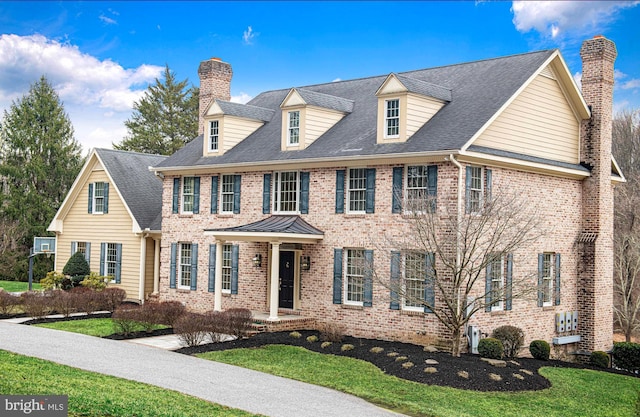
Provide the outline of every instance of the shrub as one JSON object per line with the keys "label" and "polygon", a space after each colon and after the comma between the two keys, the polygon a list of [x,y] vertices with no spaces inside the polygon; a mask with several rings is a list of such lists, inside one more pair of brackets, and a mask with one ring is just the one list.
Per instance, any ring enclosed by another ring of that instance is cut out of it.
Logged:
{"label": "shrub", "polygon": [[289,336],[293,338],[297,338],[296,339],[301,337],[302,336],[301,333],[297,332],[298,331],[294,331],[290,333]]}
{"label": "shrub", "polygon": [[408,357],[404,356],[398,356],[395,358],[395,362],[400,362],[408,360]]}
{"label": "shrub", "polygon": [[102,307],[108,311],[113,313],[122,303],[126,297],[126,291],[120,288],[114,287],[108,287],[101,291],[101,294],[103,303]]}
{"label": "shrub", "polygon": [[7,315],[12,314],[20,303],[20,298],[17,296],[9,293],[3,290],[0,290],[0,314]]}
{"label": "shrub", "polygon": [[114,331],[119,334],[127,336],[134,332],[138,324],[137,325],[136,319],[137,317],[139,306],[129,305],[119,307],[113,312],[112,316],[112,320],[114,327]]}
{"label": "shrub", "polygon": [[350,344],[345,344],[341,346],[341,352],[350,351],[354,349],[354,345]]}
{"label": "shrub", "polygon": [[612,354],[613,358],[613,362],[616,367],[631,372],[635,372],[640,371],[640,344],[628,342],[620,342],[618,343],[614,343]]}
{"label": "shrub", "polygon": [[346,329],[345,326],[339,324],[334,322],[327,322],[322,325],[320,331],[320,339],[323,341],[328,341],[338,343],[342,341],[344,337]]}
{"label": "shrub", "polygon": [[600,351],[595,351],[591,353],[589,363],[594,366],[600,368],[608,368],[609,366],[609,356],[606,352]]}
{"label": "shrub", "polygon": [[196,313],[189,312],[181,316],[174,324],[174,333],[176,333],[181,342],[187,346],[192,347],[197,346],[205,340],[208,334],[208,320],[205,315]]}
{"label": "shrub", "polygon": [[478,353],[483,357],[491,359],[501,359],[504,353],[504,349],[501,341],[497,339],[493,338],[484,338],[479,340],[478,347]]}
{"label": "shrub", "polygon": [[533,358],[541,360],[545,360],[545,361],[549,359],[550,351],[550,347],[549,343],[543,340],[535,340],[530,343],[529,349],[531,354]]}
{"label": "shrub", "polygon": [[408,369],[414,366],[414,363],[410,362],[404,362],[401,366],[406,369]]}
{"label": "shrub", "polygon": [[90,288],[97,291],[101,291],[107,287],[107,282],[110,280],[106,277],[94,272],[92,272],[87,275],[84,278],[80,283],[83,287]]}
{"label": "shrub", "polygon": [[51,312],[51,298],[47,292],[36,292],[32,291],[22,293],[20,297],[24,312],[29,316],[35,318],[43,318]]}
{"label": "shrub", "polygon": [[206,332],[210,339],[212,343],[217,343],[222,341],[223,337],[227,332],[228,324],[228,316],[225,312],[215,311],[210,312],[206,313],[207,324],[207,328]]}
{"label": "shrub", "polygon": [[497,328],[493,331],[491,337],[501,341],[504,349],[504,356],[509,359],[516,358],[524,342],[524,334],[522,330],[515,326],[505,325]]}
{"label": "shrub", "polygon": [[246,336],[251,328],[252,320],[252,314],[250,310],[243,308],[234,308],[226,311],[228,318],[228,330],[229,334],[233,335],[239,338]]}
{"label": "shrub", "polygon": [[186,308],[181,302],[177,301],[164,301],[156,304],[158,317],[158,324],[161,324],[173,327],[174,323],[186,312]]}
{"label": "shrub", "polygon": [[326,348],[332,345],[332,342],[325,341],[327,342],[322,342],[321,344],[321,348],[325,349]]}
{"label": "shrub", "polygon": [[80,252],[75,252],[69,259],[63,268],[62,273],[71,277],[73,282],[79,284],[83,280],[85,276],[90,275],[91,271],[89,266],[86,260],[84,255]]}
{"label": "shrub", "polygon": [[43,290],[64,289],[70,289],[66,288],[63,284],[67,279],[64,275],[60,274],[55,271],[52,271],[47,273],[45,277],[40,280],[40,285]]}
{"label": "shrub", "polygon": [[372,347],[370,350],[370,352],[376,354],[380,353],[384,351],[384,348],[380,347]]}
{"label": "shrub", "polygon": [[148,334],[153,331],[156,324],[158,324],[159,318],[157,305],[160,303],[150,302],[143,304],[140,308],[136,309],[137,313],[135,317],[135,321],[139,323]]}
{"label": "shrub", "polygon": [[75,287],[70,290],[70,293],[73,294],[77,311],[87,313],[85,314],[90,314],[98,310],[100,302],[100,296],[97,296],[95,291],[88,288],[83,287]]}
{"label": "shrub", "polygon": [[306,337],[307,342],[312,343],[316,342],[318,341],[318,337],[314,335],[313,335]]}
{"label": "shrub", "polygon": [[63,315],[65,317],[69,317],[72,313],[76,311],[76,302],[74,294],[61,290],[53,290],[51,293],[51,301],[53,309],[58,313]]}

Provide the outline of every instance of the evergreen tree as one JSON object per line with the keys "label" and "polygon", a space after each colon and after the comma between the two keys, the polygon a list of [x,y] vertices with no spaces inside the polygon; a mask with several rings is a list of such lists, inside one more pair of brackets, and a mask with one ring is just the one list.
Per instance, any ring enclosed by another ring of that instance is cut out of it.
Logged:
{"label": "evergreen tree", "polygon": [[46,229],[69,190],[82,164],[81,147],[75,139],[73,127],[56,92],[43,75],[40,80],[31,86],[28,94],[12,103],[9,111],[5,111],[0,132],[0,176],[4,184],[4,190],[0,194],[0,217],[8,221],[18,222],[21,238],[17,250],[21,254],[18,261],[13,263],[10,271],[4,270],[2,275],[22,279],[28,260],[28,251],[34,236],[47,235]]}
{"label": "evergreen tree", "polygon": [[175,74],[166,66],[163,76],[164,81],[156,79],[155,84],[150,86],[140,101],[135,103],[132,118],[124,122],[129,134],[120,144],[114,144],[115,149],[154,154],[171,155],[197,136],[198,124],[199,89],[195,87],[187,88],[188,80],[177,82]]}

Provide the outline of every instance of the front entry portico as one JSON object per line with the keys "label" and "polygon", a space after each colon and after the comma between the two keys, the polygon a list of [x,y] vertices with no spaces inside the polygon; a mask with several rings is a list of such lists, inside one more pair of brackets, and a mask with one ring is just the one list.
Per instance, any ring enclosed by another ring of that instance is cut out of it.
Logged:
{"label": "front entry portico", "polygon": [[[222,257],[223,245],[227,242],[264,242],[270,244],[270,269],[268,291],[269,321],[278,321],[278,308],[294,308],[295,294],[296,254],[297,253],[286,249],[281,251],[281,246],[289,244],[315,244],[324,238],[324,233],[309,224],[297,215],[275,215],[253,223],[235,227],[220,229],[209,229],[204,231],[205,236],[211,236],[215,238],[216,244],[215,280],[214,293],[214,311],[222,311]],[[284,276],[285,290],[282,290],[282,282]]]}

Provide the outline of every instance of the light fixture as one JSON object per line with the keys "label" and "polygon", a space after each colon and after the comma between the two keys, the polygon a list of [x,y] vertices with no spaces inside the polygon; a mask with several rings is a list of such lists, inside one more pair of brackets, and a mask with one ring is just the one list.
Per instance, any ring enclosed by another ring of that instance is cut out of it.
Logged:
{"label": "light fixture", "polygon": [[301,256],[301,261],[300,263],[301,269],[306,271],[310,270],[310,257],[308,256]]}
{"label": "light fixture", "polygon": [[261,254],[256,254],[252,259],[253,263],[255,267],[261,267],[262,262],[262,258]]}

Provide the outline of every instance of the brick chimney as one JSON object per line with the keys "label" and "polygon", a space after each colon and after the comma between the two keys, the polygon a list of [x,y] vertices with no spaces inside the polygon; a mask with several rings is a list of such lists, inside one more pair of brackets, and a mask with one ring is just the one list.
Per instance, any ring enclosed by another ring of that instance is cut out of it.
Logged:
{"label": "brick chimney", "polygon": [[612,345],[613,321],[613,191],[611,183],[611,156],[613,104],[614,64],[617,54],[615,44],[601,35],[583,42],[580,52],[583,64],[582,69],[582,94],[591,111],[591,118],[582,122],[581,131],[581,162],[591,170],[591,176],[583,181],[583,234],[580,240],[581,262],[579,269],[578,297],[579,328],[582,339],[579,349],[589,351],[610,349]]}
{"label": "brick chimney", "polygon": [[204,133],[204,113],[211,102],[215,99],[230,101],[230,85],[233,72],[230,64],[223,62],[218,58],[212,58],[201,62],[198,70],[198,74],[200,79],[199,106],[199,123],[198,134]]}

